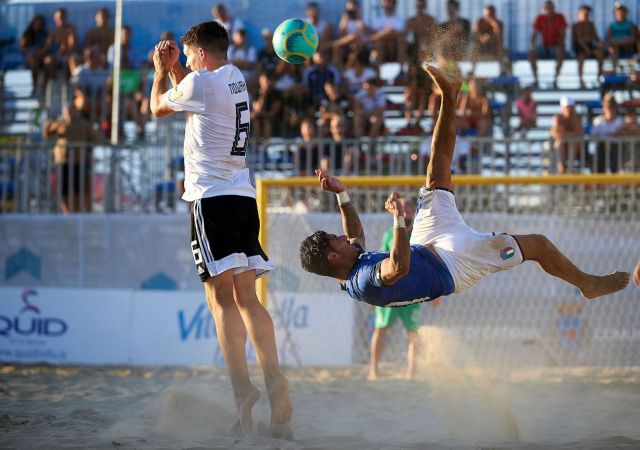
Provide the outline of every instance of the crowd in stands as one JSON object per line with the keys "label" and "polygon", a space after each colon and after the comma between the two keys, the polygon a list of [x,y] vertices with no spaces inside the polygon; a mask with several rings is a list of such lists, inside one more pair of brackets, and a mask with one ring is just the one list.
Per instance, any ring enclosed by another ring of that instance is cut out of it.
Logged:
{"label": "crowd in stands", "polygon": [[[439,99],[437,91],[421,68],[422,61],[435,61],[449,73],[461,75],[459,62],[469,60],[474,68],[479,61],[496,61],[502,74],[509,75],[511,70],[510,51],[504,45],[504,25],[491,4],[484,7],[482,16],[474,22],[459,16],[459,3],[455,0],[446,0],[448,19],[441,23],[427,13],[427,0],[415,0],[415,15],[404,20],[396,11],[396,0],[381,0],[381,14],[368,22],[364,22],[358,0],[347,0],[340,18],[323,18],[320,2],[307,3],[304,14],[319,34],[319,48],[308,63],[294,66],[278,59],[271,46],[272,30],[262,29],[264,45],[259,51],[249,43],[246,26],[240,18],[231,16],[223,4],[213,5],[212,16],[227,28],[230,38],[228,57],[244,73],[252,98],[252,136],[260,149],[266,148],[273,137],[302,137],[303,145],[314,137],[334,140],[330,150],[342,160],[335,163],[345,174],[351,166],[354,151],[339,143],[348,138],[376,137],[388,134],[385,118],[388,110],[400,110],[407,123],[395,133],[399,135],[422,135],[429,133],[424,124],[434,122],[437,116]],[[55,28],[47,31],[45,18],[38,16],[33,18],[19,41],[32,75],[34,96],[42,99],[51,80],[62,80],[70,86],[72,106],[59,120],[45,124],[45,134],[63,137],[82,122],[71,119],[74,114],[91,117],[104,139],[110,134],[111,94],[111,74],[114,56],[114,31],[107,8],[96,11],[95,26],[84,37],[78,36],[63,7],[54,13]],[[570,25],[563,14],[556,12],[553,1],[547,1],[532,25],[531,47],[528,55],[535,83],[517,90],[519,94],[513,105],[520,119],[516,132],[525,135],[537,126],[536,102],[531,95],[538,86],[537,60],[542,59],[556,60],[554,88],[567,55],[565,47],[566,35],[570,33],[571,50],[577,59],[580,84],[584,88],[583,69],[585,59],[595,59],[601,75],[605,58],[610,58],[613,71],[620,70],[622,62],[634,68],[640,45],[638,26],[627,18],[627,7],[617,3],[606,35],[600,37],[590,17],[592,9],[585,4],[578,9],[576,22]],[[575,158],[581,144],[563,142],[565,138],[584,136],[588,131],[594,136],[613,136],[639,133],[634,108],[623,111],[610,94],[603,101],[604,113],[589,124],[575,112],[575,101],[568,97],[561,100],[562,112],[554,117],[551,132],[559,156],[556,170],[568,171],[568,161]],[[123,110],[126,119],[137,123],[139,137],[144,139],[145,125],[149,117],[149,95],[153,69],[151,59],[137,65],[130,56],[131,28],[125,25],[122,35],[121,52]],[[489,137],[493,134],[495,113],[486,91],[487,81],[469,76],[465,83],[459,104],[458,127],[462,135]],[[401,63],[398,76],[389,82],[404,91],[404,104],[394,104],[386,97],[380,75],[380,66],[390,62]],[[328,163],[328,150],[315,149],[311,165]],[[171,32],[166,32],[157,39],[176,39]]]}

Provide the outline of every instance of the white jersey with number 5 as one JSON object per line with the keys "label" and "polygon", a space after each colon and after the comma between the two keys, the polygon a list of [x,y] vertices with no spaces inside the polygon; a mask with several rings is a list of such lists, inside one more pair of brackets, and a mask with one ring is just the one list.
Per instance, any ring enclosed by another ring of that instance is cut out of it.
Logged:
{"label": "white jersey with number 5", "polygon": [[189,73],[176,87],[165,93],[168,106],[175,111],[184,111],[186,115],[186,124],[184,144],[185,174],[185,192],[182,198],[187,201],[222,195],[237,195],[255,198],[255,190],[250,182],[249,171],[245,163],[245,156],[248,144],[250,118],[249,101],[245,80],[239,69],[233,65],[227,64],[214,71],[201,70]]}

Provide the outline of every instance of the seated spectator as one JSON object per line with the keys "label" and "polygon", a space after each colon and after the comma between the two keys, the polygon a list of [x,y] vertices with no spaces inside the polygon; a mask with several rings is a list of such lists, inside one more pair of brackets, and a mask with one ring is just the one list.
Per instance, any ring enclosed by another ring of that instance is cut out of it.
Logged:
{"label": "seated spectator", "polygon": [[227,31],[229,36],[232,36],[235,31],[240,30],[245,30],[245,24],[241,19],[232,17],[228,12],[224,4],[220,3],[216,3],[212,8],[212,13],[213,19],[221,24]]}
{"label": "seated spectator", "polygon": [[374,33],[367,38],[373,47],[372,58],[379,64],[386,62],[398,62],[403,65],[406,60],[406,25],[404,20],[396,14],[396,0],[381,0],[382,3],[383,13],[377,17],[375,17],[371,23],[370,28]]}
{"label": "seated spectator", "polygon": [[258,51],[257,57],[258,69],[260,73],[274,74],[280,60],[274,51],[272,43],[273,34],[269,28],[263,28],[261,32],[264,42],[264,47]]}
{"label": "seated spectator", "polygon": [[524,137],[526,135],[527,131],[536,127],[537,125],[537,104],[532,95],[533,89],[530,85],[523,89],[520,97],[515,100],[515,105],[518,112],[520,122],[516,131],[522,132]]}
{"label": "seated spectator", "polygon": [[499,61],[502,74],[507,72],[507,61],[505,58],[505,53],[503,41],[504,37],[504,27],[503,22],[497,19],[495,6],[489,4],[483,8],[483,17],[476,22],[474,29],[475,38],[474,47],[472,55],[472,68],[471,72],[473,75],[478,60],[489,61]]}
{"label": "seated spectator", "polygon": [[320,152],[317,140],[317,131],[315,121],[312,117],[304,117],[300,123],[300,134],[302,139],[302,143],[295,147],[294,164],[296,174],[300,176],[314,176],[314,170],[319,167],[320,157]]}
{"label": "seated spectator", "polygon": [[345,86],[347,91],[350,95],[357,93],[361,88],[364,81],[372,78],[376,78],[378,74],[373,68],[369,66],[369,55],[365,48],[360,50],[360,51],[349,54],[347,64],[347,68],[343,74]]}
{"label": "seated spectator", "polygon": [[366,40],[367,27],[362,19],[358,0],[348,0],[345,4],[345,10],[340,19],[338,27],[338,38],[332,44],[333,65],[342,68],[347,60],[349,54],[357,52],[365,46]]}
{"label": "seated spectator", "polygon": [[273,135],[274,124],[278,124],[282,105],[282,101],[275,88],[272,80],[269,74],[264,73],[259,75],[258,85],[259,84],[258,91],[252,102],[251,119],[252,135],[258,143],[267,143]]}
{"label": "seated spectator", "polygon": [[577,113],[575,109],[575,99],[565,96],[560,99],[561,113],[553,116],[550,133],[554,141],[553,147],[557,153],[556,157],[557,161],[557,172],[561,174],[571,172],[573,163],[580,161],[582,156],[584,129],[582,123],[582,116]]}
{"label": "seated spectator", "polygon": [[408,64],[407,80],[407,84],[404,91],[404,115],[406,122],[406,126],[395,134],[400,135],[419,135],[423,133],[421,124],[428,101],[432,91],[432,83],[430,78],[426,74],[421,65],[413,63]]}
{"label": "seated spectator", "polygon": [[114,29],[108,24],[109,16],[109,10],[105,8],[100,8],[97,12],[95,18],[96,27],[92,28],[87,34],[84,49],[97,47],[103,59],[103,66],[106,62],[107,52],[114,42]]}
{"label": "seated spectator", "polygon": [[43,133],[45,138],[56,137],[56,142],[53,152],[53,158],[56,171],[57,182],[55,188],[60,185],[61,191],[61,209],[64,214],[72,212],[91,212],[92,206],[91,192],[92,150],[92,143],[98,140],[97,133],[89,116],[89,100],[81,89],[74,89],[74,96],[71,106],[65,109],[62,117],[56,120],[45,122]]}
{"label": "seated spectator", "polygon": [[303,74],[303,83],[307,88],[312,101],[316,107],[319,105],[320,101],[326,98],[324,87],[327,80],[340,85],[341,81],[340,73],[336,67],[327,62],[326,55],[321,52],[315,52],[312,58],[313,64],[306,68]]}
{"label": "seated spectator", "polygon": [[69,61],[76,51],[77,40],[75,27],[67,22],[67,11],[63,8],[58,8],[54,13],[55,28],[51,32],[48,37],[43,50],[46,54],[44,61],[45,71],[45,88],[50,80],[56,77],[61,72],[67,81],[70,75],[69,66]]}
{"label": "seated spectator", "polygon": [[591,7],[587,5],[582,5],[578,12],[578,20],[572,26],[572,38],[571,38],[573,50],[578,60],[578,71],[580,82],[580,87],[584,89],[583,70],[584,63],[587,58],[596,58],[598,65],[598,76],[602,75],[602,68],[604,56],[604,49],[602,41],[600,40],[594,24],[590,19]]}
{"label": "seated spectator", "polygon": [[596,172],[603,173],[609,171],[613,173],[618,172],[619,168],[619,151],[620,147],[619,142],[612,141],[611,139],[625,134],[625,121],[624,117],[618,114],[616,100],[613,94],[607,94],[603,99],[603,114],[598,116],[594,119],[590,135],[597,140],[595,168]]}
{"label": "seated spectator", "polygon": [[37,94],[39,91],[38,83],[40,74],[43,72],[44,66],[45,48],[47,37],[46,23],[43,16],[35,15],[21,36],[19,43],[21,51],[24,53],[26,65],[30,68],[32,80],[32,96]]}
{"label": "seated spectator", "polygon": [[[121,69],[126,70],[134,70],[137,66],[133,60],[131,44],[132,30],[130,26],[125,25],[121,29],[121,50],[120,55],[121,59],[120,64]],[[109,68],[113,68],[114,56],[115,49],[113,44],[111,44],[108,49],[107,54],[107,64]],[[151,52],[150,57],[152,61],[153,52]],[[173,40],[172,38],[167,40]]]}
{"label": "seated spectator", "polygon": [[432,16],[426,13],[427,4],[426,0],[416,0],[415,4],[416,14],[408,19],[406,23],[406,29],[408,34],[411,39],[411,43],[407,48],[410,64],[421,66],[423,61],[429,61],[434,59],[435,55],[435,51],[433,47],[436,37],[438,25],[436,19]]}
{"label": "seated spectator", "polygon": [[228,49],[227,56],[230,63],[238,67],[241,71],[249,87],[251,93],[254,89],[250,88],[255,86],[254,72],[257,59],[257,54],[256,49],[252,46],[250,46],[244,29],[238,29],[233,32]]}
{"label": "seated spectator", "polygon": [[473,78],[469,82],[469,93],[462,96],[459,106],[459,114],[462,119],[463,126],[461,131],[470,131],[475,135],[482,137],[491,136],[492,120],[491,104],[489,99],[484,93],[480,83],[477,79]]}
{"label": "seated spectator", "polygon": [[[111,75],[111,73],[101,65],[102,61],[100,51],[96,48],[92,48],[84,50],[84,63],[76,68],[72,76],[71,81],[74,86],[82,91],[87,97],[94,108],[99,108],[99,103],[104,92],[106,83]],[[93,118],[97,116],[92,114]]]}
{"label": "seated spectator", "polygon": [[611,59],[614,71],[618,71],[618,64],[620,59],[629,59],[634,58],[637,52],[638,30],[636,25],[627,19],[628,11],[627,6],[616,1],[614,11],[615,21],[609,26],[606,38],[606,43]]}
{"label": "seated spectator", "polygon": [[320,114],[319,125],[321,137],[327,137],[330,133],[330,124],[333,117],[337,115],[346,118],[351,109],[351,103],[349,97],[343,94],[339,86],[334,83],[334,82],[327,80],[324,85],[326,98],[321,101],[319,110]]}
{"label": "seated spectator", "polygon": [[302,65],[289,64],[284,61],[280,60],[273,75],[275,79],[275,88],[278,92],[283,102],[283,111],[282,115],[284,128],[283,137],[291,137],[297,134],[299,129],[302,118],[312,115],[318,110],[313,108],[313,104],[310,99],[308,89],[302,82]]}
{"label": "seated spectator", "polygon": [[347,137],[346,128],[346,118],[336,115],[331,119],[330,126],[330,141],[324,145],[320,162],[320,169],[334,173],[339,173],[343,175],[347,175],[351,173],[353,168],[353,162],[355,150],[346,141]]}
{"label": "seated spectator", "polygon": [[471,26],[468,20],[458,16],[459,10],[459,2],[456,0],[447,0],[447,6],[448,20],[440,24],[441,43],[440,55],[444,56],[447,60],[458,61],[466,59],[469,45]]}
{"label": "seated spectator", "polygon": [[373,78],[364,81],[362,90],[357,93],[354,100],[354,106],[353,110],[354,116],[354,121],[353,128],[355,137],[361,137],[365,135],[372,137],[377,137],[382,135],[384,130],[384,113],[386,106],[386,97],[384,93],[378,86],[378,78]]}
{"label": "seated spectator", "polygon": [[325,53],[330,54],[331,48],[330,44],[333,37],[333,24],[328,21],[322,20],[320,16],[320,11],[319,2],[312,1],[306,4],[305,13],[306,19],[315,29],[319,39],[318,46],[318,51],[325,51]]}
{"label": "seated spectator", "polygon": [[[563,64],[565,51],[564,45],[567,26],[568,26],[564,15],[555,12],[555,6],[553,2],[549,0],[544,3],[543,12],[536,17],[533,26],[533,31],[531,39],[531,49],[528,54],[534,77],[534,86],[538,86],[537,59],[556,59],[555,77],[552,85],[557,88],[557,80]],[[539,34],[542,38],[542,45],[538,46],[537,40]]]}

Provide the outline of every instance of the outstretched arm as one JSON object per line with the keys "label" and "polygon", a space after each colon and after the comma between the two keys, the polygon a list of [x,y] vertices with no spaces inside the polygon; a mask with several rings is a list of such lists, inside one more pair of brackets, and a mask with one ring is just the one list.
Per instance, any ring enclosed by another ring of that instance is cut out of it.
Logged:
{"label": "outstretched arm", "polygon": [[[356,242],[364,251],[365,247],[365,242],[364,231],[360,220],[356,210],[352,202],[346,199],[340,200],[339,196],[339,203],[342,219],[342,227],[347,238],[352,244]],[[345,187],[339,179],[330,175],[327,171],[315,170],[323,190],[344,196],[347,193]]]}
{"label": "outstretched arm", "polygon": [[410,246],[406,228],[404,221],[405,213],[399,192],[394,192],[389,197],[385,205],[386,210],[394,216],[394,233],[389,258],[382,261],[380,269],[380,279],[385,286],[390,286],[402,278],[409,272],[410,262]]}

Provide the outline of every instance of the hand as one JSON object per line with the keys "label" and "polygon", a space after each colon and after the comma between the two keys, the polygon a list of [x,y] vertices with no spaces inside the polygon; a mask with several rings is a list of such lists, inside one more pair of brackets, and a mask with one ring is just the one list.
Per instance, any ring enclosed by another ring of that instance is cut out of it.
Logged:
{"label": "hand", "polygon": [[640,261],[639,261],[634,270],[633,275],[633,279],[635,284],[639,287],[640,287]]}
{"label": "hand", "polygon": [[345,190],[346,188],[338,178],[331,176],[328,172],[317,169],[315,172],[319,179],[321,186],[323,190],[335,193],[339,193]]}
{"label": "hand", "polygon": [[175,57],[177,61],[177,51],[173,54],[172,50],[167,50],[169,41],[162,41],[156,45],[154,50],[153,57],[154,67],[157,72],[161,72],[165,73],[169,72],[176,60],[171,61],[171,57]]}
{"label": "hand", "polygon": [[403,205],[401,201],[401,194],[398,192],[393,192],[389,197],[385,203],[385,209],[394,216],[403,217],[405,216],[405,213]]}

